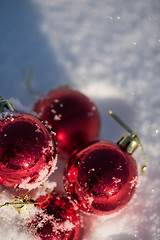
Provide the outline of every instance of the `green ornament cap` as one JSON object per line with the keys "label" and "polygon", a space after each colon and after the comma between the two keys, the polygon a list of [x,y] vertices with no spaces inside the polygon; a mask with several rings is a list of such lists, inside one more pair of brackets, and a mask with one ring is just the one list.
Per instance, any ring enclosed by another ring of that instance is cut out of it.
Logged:
{"label": "green ornament cap", "polygon": [[2,113],[6,112],[6,109],[10,110],[12,113],[14,110],[9,100],[5,99],[0,96],[0,113]]}

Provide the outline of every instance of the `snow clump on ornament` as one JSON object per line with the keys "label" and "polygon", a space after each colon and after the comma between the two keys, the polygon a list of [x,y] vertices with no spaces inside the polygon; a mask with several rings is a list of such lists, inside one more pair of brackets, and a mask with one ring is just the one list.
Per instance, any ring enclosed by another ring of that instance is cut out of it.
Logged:
{"label": "snow clump on ornament", "polygon": [[[80,239],[81,229],[81,219],[77,211],[73,205],[71,204],[67,198],[57,193],[53,192],[50,195],[49,199],[42,204],[38,204],[37,207],[37,211],[38,211],[34,218],[28,225],[34,235],[39,237],[42,240],[76,240]],[[35,201],[39,202],[45,200],[46,196],[41,196]]]}

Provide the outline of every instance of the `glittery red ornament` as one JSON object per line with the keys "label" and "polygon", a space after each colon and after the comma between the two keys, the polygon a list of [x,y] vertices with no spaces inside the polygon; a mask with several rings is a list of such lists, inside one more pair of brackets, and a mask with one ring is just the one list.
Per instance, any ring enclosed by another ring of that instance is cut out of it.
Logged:
{"label": "glittery red ornament", "polygon": [[26,114],[11,112],[6,112],[6,113],[2,111],[0,121],[0,183],[6,186],[10,187],[31,188],[35,187],[45,180],[50,174],[54,171],[56,163],[56,147],[52,137],[42,123],[36,118],[32,116]]}
{"label": "glittery red ornament", "polygon": [[129,202],[133,195],[135,191],[137,182],[137,166],[135,160],[126,152],[121,150],[119,146],[115,144],[109,142],[101,141],[90,144],[86,147],[74,153],[69,161],[67,165],[65,174],[64,179],[64,185],[69,198],[76,203],[77,206],[82,210],[88,213],[100,215],[111,213],[115,212],[122,208]]}
{"label": "glittery red ornament", "polygon": [[100,125],[100,117],[97,109],[95,105],[91,100],[81,93],[72,89],[68,88],[59,88],[59,89],[51,91],[46,97],[36,103],[34,110],[36,112],[40,115],[40,119],[44,121],[46,120],[51,127],[51,130],[57,134],[58,147],[66,152],[70,152],[74,150],[87,142],[94,140],[98,137]]}
{"label": "glittery red ornament", "polygon": [[[52,193],[50,196],[49,200],[42,204],[36,205],[40,210],[36,215],[34,220],[29,224],[31,230],[35,235],[39,236],[41,240],[78,240],[80,236],[81,228],[81,222],[80,217],[78,213],[73,206],[66,197],[61,196],[61,195],[56,193]],[[46,197],[47,196],[42,196],[36,201],[38,202],[43,201]]]}
{"label": "glittery red ornament", "polygon": [[99,141],[92,143],[90,143],[86,146],[74,152],[67,164],[64,177],[64,185],[69,198],[76,203],[79,208],[85,212],[92,214],[103,215],[116,212],[124,207],[131,199],[135,191],[137,183],[138,176],[137,166],[136,162],[131,155],[138,145],[142,151],[144,163],[142,167],[142,173],[145,173],[146,169],[146,161],[144,151],[143,149],[137,133],[132,131],[122,120],[111,111],[108,111],[111,116],[123,127],[131,134],[129,135],[125,135],[119,140],[117,144],[105,141]]}

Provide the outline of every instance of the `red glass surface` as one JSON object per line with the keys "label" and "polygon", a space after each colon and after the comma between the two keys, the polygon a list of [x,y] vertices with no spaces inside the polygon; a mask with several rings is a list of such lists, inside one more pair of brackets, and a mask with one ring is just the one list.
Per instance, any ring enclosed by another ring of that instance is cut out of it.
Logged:
{"label": "red glass surface", "polygon": [[93,143],[82,149],[74,153],[71,158],[67,164],[65,173],[64,178],[64,185],[68,196],[78,207],[80,209],[88,213],[100,215],[103,215],[115,212],[121,209],[129,202],[133,195],[135,191],[137,182],[137,166],[135,160],[128,154],[120,149],[118,145],[109,142],[99,141],[94,143]]}
{"label": "red glass surface", "polygon": [[[80,236],[81,228],[81,224],[80,217],[78,213],[73,206],[66,197],[64,197],[56,193],[52,193],[49,199],[49,200],[42,204],[36,205],[43,211],[41,211],[37,214],[35,218],[29,225],[33,233],[39,236],[41,240],[78,240]],[[42,196],[36,201],[38,202],[42,201],[46,199],[46,196]]]}
{"label": "red glass surface", "polygon": [[24,114],[12,113],[7,113],[1,118],[0,123],[0,183],[7,186],[11,187],[30,188],[34,187],[38,185],[48,177],[50,173],[54,171],[56,163],[56,147],[52,137],[42,123],[36,118],[32,116]]}
{"label": "red glass surface", "polygon": [[51,91],[46,97],[38,101],[34,107],[34,111],[38,113],[43,121],[47,121],[51,128],[57,135],[58,147],[66,152],[71,152],[85,143],[94,140],[98,137],[100,126],[100,117],[97,109],[94,103],[88,98],[84,95],[77,91],[67,88],[61,88],[56,90]]}

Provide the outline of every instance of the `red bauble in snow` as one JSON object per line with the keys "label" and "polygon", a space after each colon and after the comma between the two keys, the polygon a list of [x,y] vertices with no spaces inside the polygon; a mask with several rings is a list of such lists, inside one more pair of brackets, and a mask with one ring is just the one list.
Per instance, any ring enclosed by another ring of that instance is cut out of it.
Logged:
{"label": "red bauble in snow", "polygon": [[104,141],[99,141],[89,144],[85,147],[76,151],[73,154],[67,164],[64,177],[64,185],[68,196],[71,200],[75,202],[78,207],[85,212],[92,214],[103,215],[111,213],[116,212],[121,209],[129,202],[133,195],[135,191],[137,183],[137,166],[136,162],[131,155],[134,149],[139,145],[139,141],[136,133],[131,131],[131,135],[126,135],[116,144],[110,142]]}
{"label": "red bauble in snow", "polygon": [[[35,218],[29,225],[33,234],[39,236],[41,240],[78,240],[80,236],[81,228],[81,222],[80,217],[78,213],[73,206],[66,197],[61,196],[61,195],[56,193],[52,193],[50,196],[49,200],[42,204],[36,205],[40,210],[39,213],[36,214]],[[37,198],[37,202],[40,202],[46,199],[46,196],[43,196],[38,199]]]}
{"label": "red bauble in snow", "polygon": [[74,153],[67,165],[65,176],[64,178],[65,182],[65,188],[67,193],[71,200],[75,202],[80,209],[88,213],[96,214],[101,215],[111,213],[117,211],[125,206],[129,201],[131,199],[136,187],[137,181],[137,166],[135,160],[131,156],[124,152],[115,144],[108,142],[100,141],[91,144],[81,150]]}
{"label": "red bauble in snow", "polygon": [[5,112],[1,113],[0,126],[0,183],[6,186],[10,187],[31,188],[35,187],[45,180],[50,174],[54,171],[56,163],[56,147],[52,137],[42,123],[36,118],[32,116],[26,114],[18,113],[13,112]]}
{"label": "red bauble in snow", "polygon": [[36,103],[34,110],[36,112],[40,115],[40,119],[44,121],[46,120],[51,127],[51,130],[57,134],[58,146],[62,151],[70,152],[74,150],[87,142],[94,140],[98,137],[100,126],[100,117],[97,109],[95,105],[91,100],[81,93],[72,89],[68,88],[59,88],[59,89],[51,91],[46,97]]}

